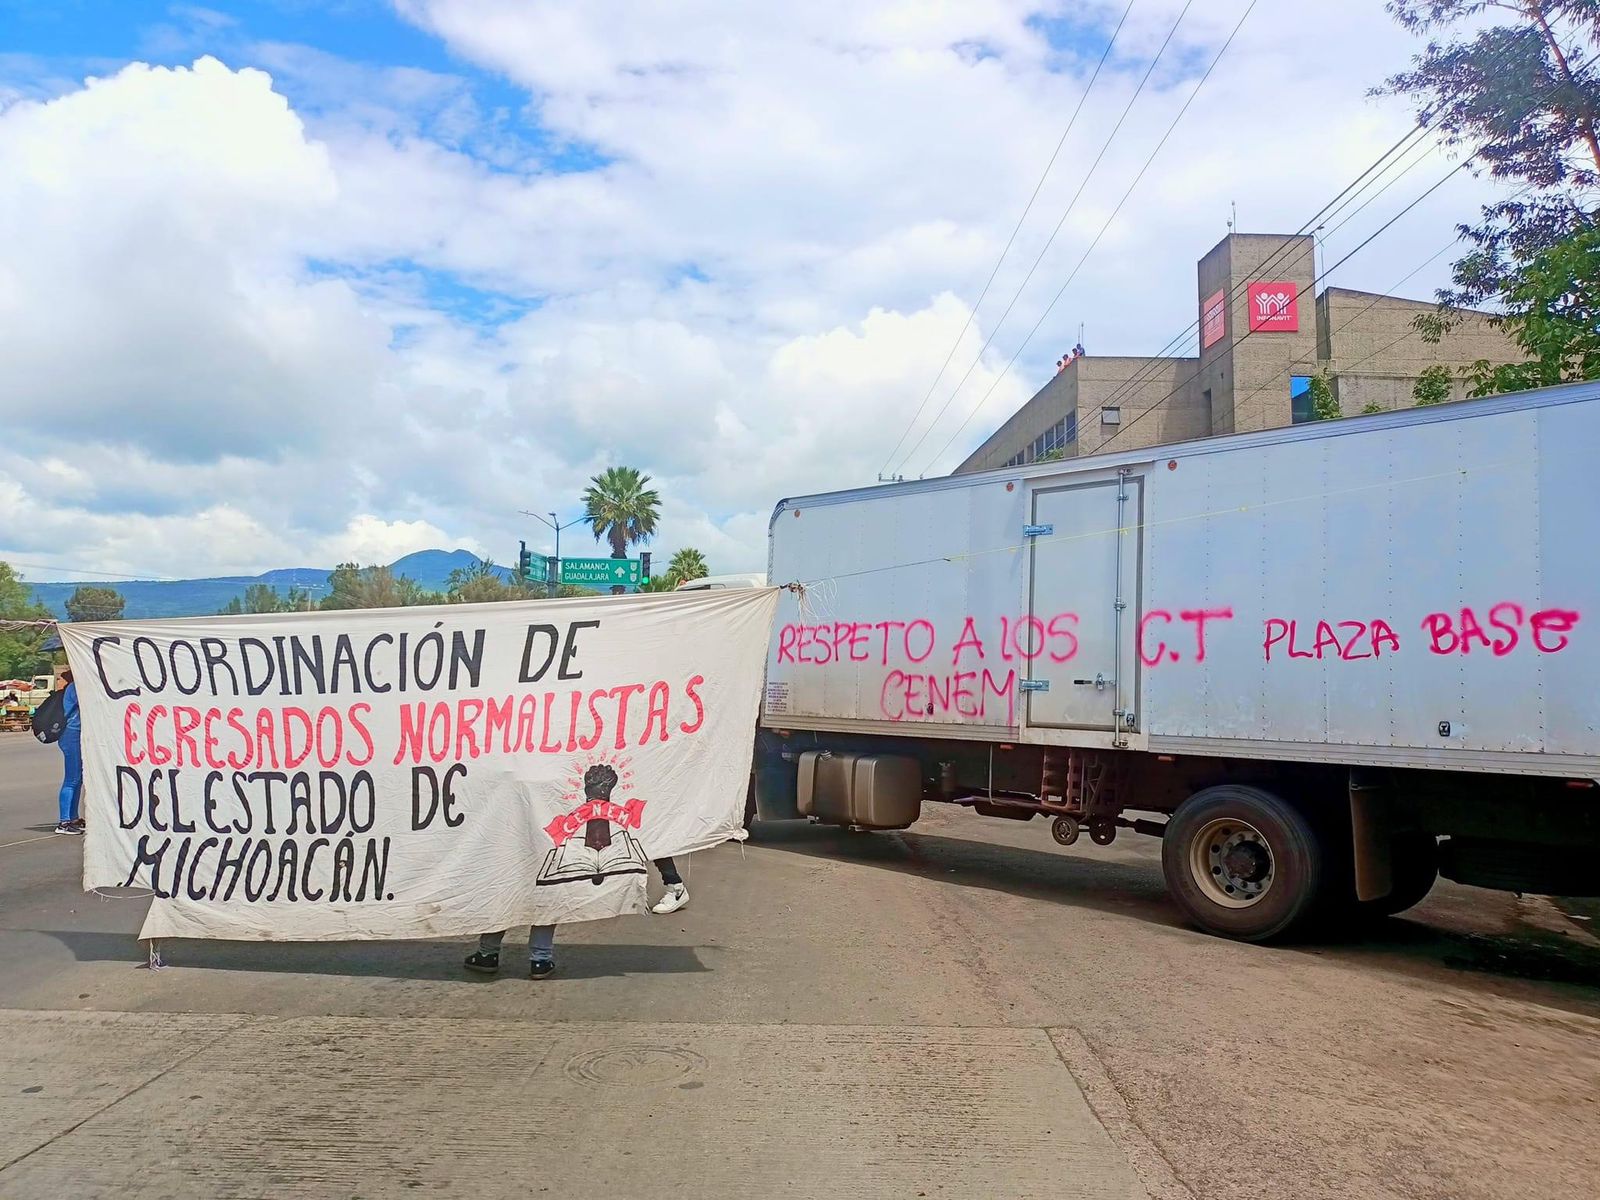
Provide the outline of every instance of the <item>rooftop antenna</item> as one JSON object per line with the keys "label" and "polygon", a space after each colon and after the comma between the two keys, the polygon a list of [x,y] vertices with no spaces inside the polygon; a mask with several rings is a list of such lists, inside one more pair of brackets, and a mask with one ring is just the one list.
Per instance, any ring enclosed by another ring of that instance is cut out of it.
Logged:
{"label": "rooftop antenna", "polygon": [[1236,202],[1230,200],[1230,218],[1227,224],[1228,229],[1231,234],[1236,229],[1237,219]]}

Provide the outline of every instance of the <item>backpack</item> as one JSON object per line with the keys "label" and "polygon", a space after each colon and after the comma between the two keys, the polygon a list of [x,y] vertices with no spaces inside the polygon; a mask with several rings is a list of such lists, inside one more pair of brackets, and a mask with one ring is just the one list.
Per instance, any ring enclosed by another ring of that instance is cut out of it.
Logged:
{"label": "backpack", "polygon": [[50,693],[34,712],[31,718],[31,730],[36,739],[41,743],[50,744],[58,742],[66,728],[67,720],[64,698],[65,688]]}

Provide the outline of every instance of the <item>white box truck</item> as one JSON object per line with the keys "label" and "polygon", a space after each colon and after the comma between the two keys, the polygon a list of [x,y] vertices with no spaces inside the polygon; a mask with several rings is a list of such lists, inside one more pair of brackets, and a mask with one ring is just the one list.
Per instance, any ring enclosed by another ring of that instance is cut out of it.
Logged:
{"label": "white box truck", "polygon": [[783,500],[771,519],[768,576],[785,594],[768,663],[752,799],[761,819],[802,817],[868,829],[906,828],[933,801],[966,806],[992,818],[1050,818],[1056,841],[1071,845],[1083,829],[1100,845],[1127,829],[1160,836],[1168,890],[1192,920],[1211,932],[1255,941],[1275,937],[1317,913],[1392,914],[1421,900],[1438,875],[1486,887],[1566,896],[1600,892],[1600,385],[1573,386],[988,472]]}

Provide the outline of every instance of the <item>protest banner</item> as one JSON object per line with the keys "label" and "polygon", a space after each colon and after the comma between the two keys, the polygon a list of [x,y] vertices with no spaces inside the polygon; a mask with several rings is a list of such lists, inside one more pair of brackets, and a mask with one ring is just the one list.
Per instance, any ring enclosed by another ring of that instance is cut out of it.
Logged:
{"label": "protest banner", "polygon": [[648,862],[740,838],[764,663],[776,605],[775,589],[62,625],[82,709],[87,829],[84,860],[85,888],[148,888],[156,895],[140,936],[288,940],[418,938],[469,934],[522,924],[578,921],[643,911]]}

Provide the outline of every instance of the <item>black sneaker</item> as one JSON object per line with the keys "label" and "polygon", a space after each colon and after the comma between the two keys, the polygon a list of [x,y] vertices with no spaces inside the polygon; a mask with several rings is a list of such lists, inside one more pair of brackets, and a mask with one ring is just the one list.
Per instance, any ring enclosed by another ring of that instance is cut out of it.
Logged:
{"label": "black sneaker", "polygon": [[464,960],[464,967],[468,970],[485,974],[493,974],[497,972],[499,967],[499,952],[487,953],[480,950],[474,952]]}
{"label": "black sneaker", "polygon": [[531,979],[544,979],[554,973],[556,965],[553,959],[539,959],[531,961],[529,974]]}
{"label": "black sneaker", "polygon": [[84,831],[75,823],[71,821],[64,821],[58,823],[53,832],[59,835],[81,836]]}

